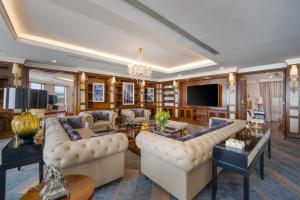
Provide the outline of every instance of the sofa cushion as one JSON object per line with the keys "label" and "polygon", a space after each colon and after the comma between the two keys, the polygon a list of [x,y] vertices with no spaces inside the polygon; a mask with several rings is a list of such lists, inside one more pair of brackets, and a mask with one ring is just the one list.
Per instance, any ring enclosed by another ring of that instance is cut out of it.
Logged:
{"label": "sofa cushion", "polygon": [[75,130],[79,133],[81,138],[83,139],[90,138],[96,136],[97,136],[91,129],[87,128],[80,128],[82,129],[77,129]]}
{"label": "sofa cushion", "polygon": [[74,129],[82,128],[83,126],[82,121],[82,117],[80,116],[78,117],[72,117],[66,118],[69,125]]}
{"label": "sofa cushion", "polygon": [[230,121],[228,121],[224,119],[215,118],[211,118],[211,126],[210,124],[211,127],[216,126],[228,125]]}
{"label": "sofa cushion", "polygon": [[67,133],[71,140],[73,141],[82,139],[80,135],[76,130],[71,127],[67,129]]}
{"label": "sofa cushion", "polygon": [[110,124],[110,122],[109,121],[105,121],[99,120],[93,124],[93,128],[98,127],[109,126]]}

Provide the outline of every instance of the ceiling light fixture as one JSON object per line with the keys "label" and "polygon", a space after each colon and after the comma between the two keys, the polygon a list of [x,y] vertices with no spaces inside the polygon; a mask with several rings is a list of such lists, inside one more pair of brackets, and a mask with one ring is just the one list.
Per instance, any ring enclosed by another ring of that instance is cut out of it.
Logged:
{"label": "ceiling light fixture", "polygon": [[148,80],[150,79],[152,74],[152,70],[150,66],[142,62],[142,56],[143,48],[139,48],[138,51],[139,51],[138,56],[138,63],[133,63],[128,65],[128,71],[130,75],[134,78],[138,80]]}
{"label": "ceiling light fixture", "polygon": [[58,62],[56,60],[52,60],[53,64],[54,63]]}
{"label": "ceiling light fixture", "polygon": [[225,67],[220,67],[220,70],[223,70],[224,68]]}

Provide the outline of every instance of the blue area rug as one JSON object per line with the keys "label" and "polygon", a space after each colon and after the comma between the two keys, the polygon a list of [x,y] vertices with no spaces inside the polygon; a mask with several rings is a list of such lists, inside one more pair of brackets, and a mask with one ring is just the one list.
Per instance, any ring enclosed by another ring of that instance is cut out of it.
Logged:
{"label": "blue area rug", "polygon": [[[259,176],[259,163],[251,170],[250,177],[250,199],[254,200],[263,200],[267,199],[274,200],[295,200],[300,199],[300,140],[283,140],[281,135],[274,126],[272,133],[272,160],[265,158],[265,180],[261,180]],[[162,199],[166,200],[169,199],[174,200],[176,199],[163,189],[151,181],[140,174],[140,157],[127,150],[126,157],[126,174],[124,178],[113,182],[96,189],[94,196],[95,200],[143,200],[152,199],[150,200]],[[31,187],[38,183],[38,165],[31,165],[22,168],[21,171],[14,169],[8,171],[7,175],[6,200],[12,200],[19,199],[21,195],[27,191]],[[243,198],[243,181],[241,176],[227,171],[222,171],[218,177],[218,188],[217,199],[228,200],[235,200]],[[194,199],[199,200],[211,200],[211,187],[209,183]],[[7,141],[0,141],[0,148],[1,150]]]}

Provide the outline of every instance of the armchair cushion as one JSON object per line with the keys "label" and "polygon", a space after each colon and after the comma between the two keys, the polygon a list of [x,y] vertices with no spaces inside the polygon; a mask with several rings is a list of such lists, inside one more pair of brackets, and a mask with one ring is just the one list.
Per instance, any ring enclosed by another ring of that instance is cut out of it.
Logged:
{"label": "armchair cushion", "polygon": [[144,117],[144,109],[132,109],[132,110],[134,113],[136,118],[139,117]]}

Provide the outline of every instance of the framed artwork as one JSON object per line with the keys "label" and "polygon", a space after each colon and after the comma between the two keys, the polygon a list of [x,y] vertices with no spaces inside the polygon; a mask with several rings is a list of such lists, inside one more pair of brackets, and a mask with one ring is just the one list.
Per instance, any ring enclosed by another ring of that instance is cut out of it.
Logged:
{"label": "framed artwork", "polygon": [[134,105],[134,83],[124,82],[123,83],[123,105]]}
{"label": "framed artwork", "polygon": [[105,100],[105,85],[102,83],[93,83],[93,97],[92,101],[95,102],[104,102]]}
{"label": "framed artwork", "polygon": [[146,101],[149,102],[153,102],[154,100],[154,88],[146,88]]}

